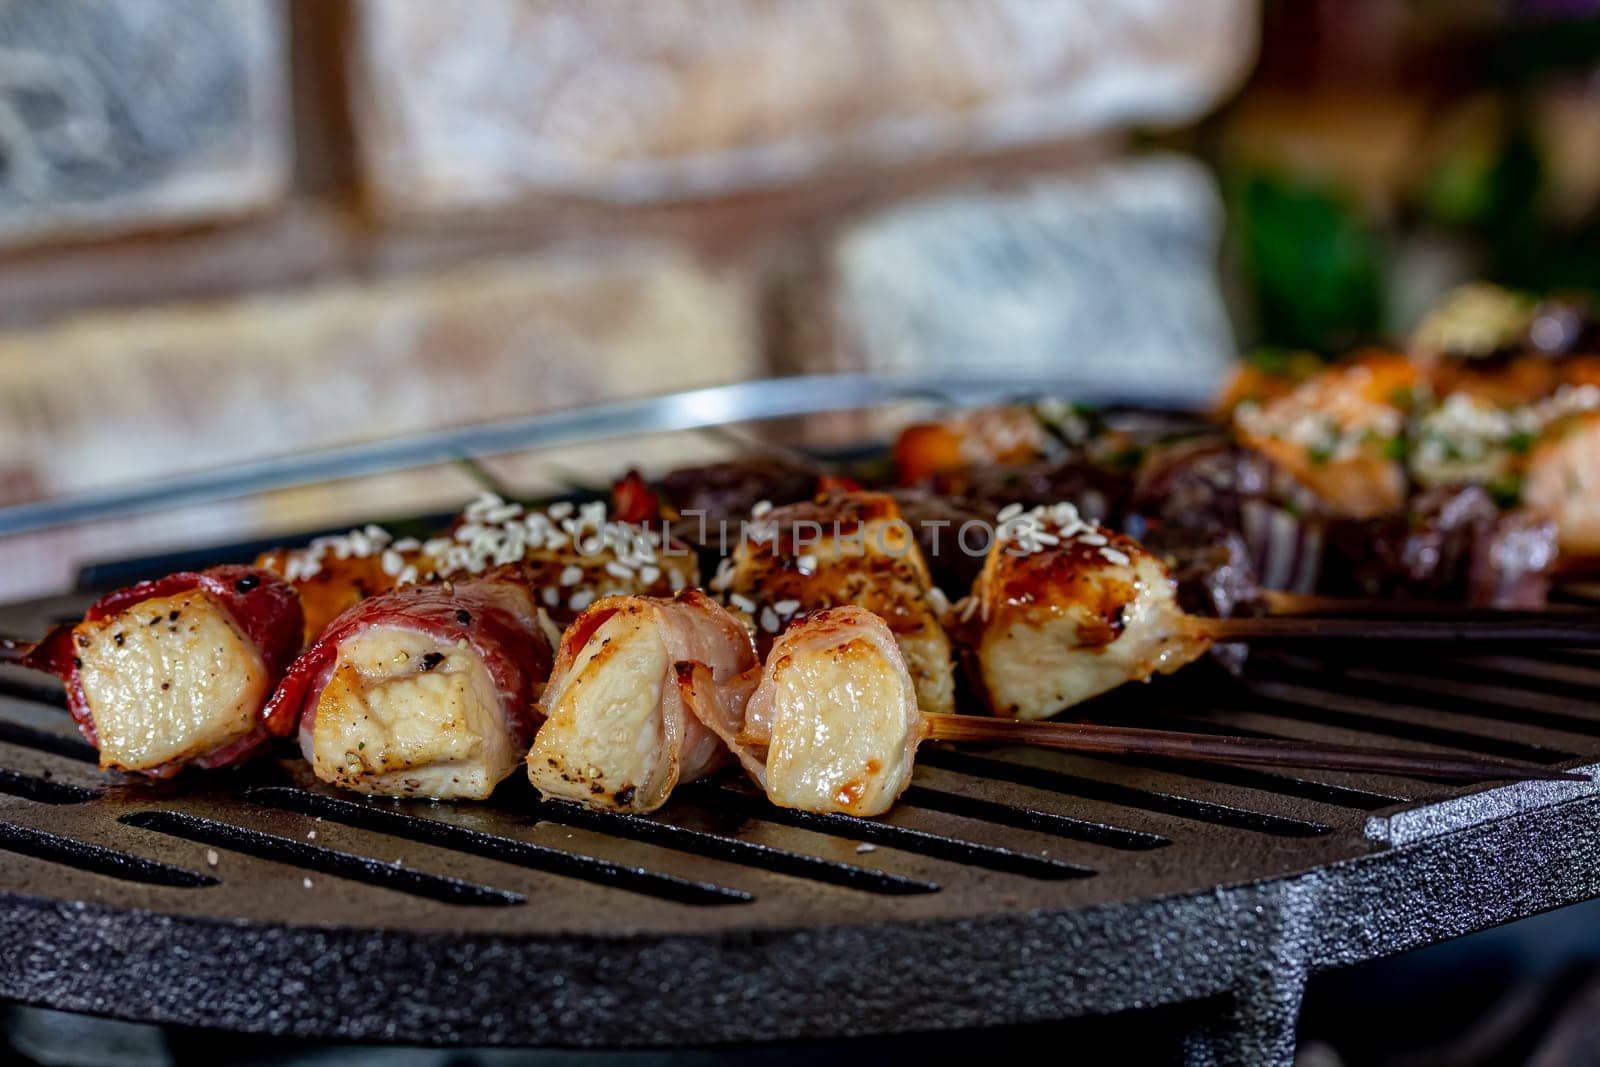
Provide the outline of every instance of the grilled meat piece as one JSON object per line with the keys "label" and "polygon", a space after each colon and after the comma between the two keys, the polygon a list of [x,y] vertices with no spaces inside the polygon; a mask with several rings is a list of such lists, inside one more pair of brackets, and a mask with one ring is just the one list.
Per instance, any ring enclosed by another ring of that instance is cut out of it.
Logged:
{"label": "grilled meat piece", "polygon": [[1561,552],[1576,556],[1600,556],[1600,410],[1588,410],[1555,420],[1547,427],[1529,456],[1523,488],[1523,503],[1533,511],[1551,518],[1556,524]]}
{"label": "grilled meat piece", "polygon": [[577,801],[598,809],[644,813],[659,809],[677,785],[698,779],[719,767],[728,755],[721,741],[688,709],[679,688],[678,664],[698,663],[710,673],[704,685],[742,685],[747,696],[757,664],[749,637],[742,624],[697,589],[672,598],[608,597],[589,607],[566,632],[540,708],[545,717],[526,760],[531,781],[542,794]]}
{"label": "grilled meat piece", "polygon": [[1328,369],[1281,397],[1259,404],[1243,403],[1234,411],[1234,429],[1241,443],[1267,456],[1315,493],[1323,507],[1335,515],[1359,518],[1371,517],[1397,510],[1406,497],[1407,479],[1401,460],[1405,422],[1422,375],[1415,365],[1401,357],[1375,356]]}
{"label": "grilled meat piece", "polygon": [[433,564],[420,551],[420,542],[410,539],[395,542],[384,529],[371,525],[340,535],[318,538],[303,548],[277,548],[260,554],[254,565],[275,574],[293,586],[300,599],[304,615],[303,644],[309,644],[336,617],[366,598],[393,590],[409,569],[411,575],[432,572]]}
{"label": "grilled meat piece", "polygon": [[269,737],[262,724],[262,709],[300,645],[303,615],[295,592],[276,576],[256,568],[223,565],[200,572],[184,572],[110,593],[90,607],[82,623],[54,630],[22,660],[25,665],[54,673],[64,681],[71,713],[83,736],[100,751],[100,766],[166,778],[188,764],[209,768],[237,763],[255,752]]}
{"label": "grilled meat piece", "polygon": [[957,598],[970,589],[982,566],[989,535],[998,508],[936,493],[924,488],[903,488],[891,492],[902,516],[911,527],[934,584],[951,599]]}
{"label": "grilled meat piece", "polygon": [[760,455],[743,460],[683,468],[669,472],[655,481],[655,488],[661,499],[679,514],[694,512],[704,515],[713,532],[720,521],[735,523],[747,516],[758,502],[767,501],[777,505],[808,499],[816,491],[817,471],[776,457]]}
{"label": "grilled meat piece", "polygon": [[923,729],[915,687],[895,636],[880,617],[862,608],[846,605],[818,611],[793,624],[774,643],[753,693],[745,700],[731,699],[710,684],[706,667],[692,669],[687,681],[691,702],[704,722],[719,735],[774,804],[803,810],[873,817],[887,811],[909,782]]}
{"label": "grilled meat piece", "polygon": [[1331,595],[1434,600],[1488,607],[1542,607],[1556,557],[1555,524],[1527,511],[1502,512],[1482,487],[1456,484],[1418,493],[1405,512],[1370,520],[1332,523],[1322,591]]}
{"label": "grilled meat piece", "polygon": [[1509,609],[1535,610],[1547,607],[1554,569],[1558,556],[1558,531],[1554,521],[1525,510],[1501,514],[1475,537],[1466,580],[1467,602],[1472,605]]}
{"label": "grilled meat piece", "polygon": [[407,587],[363,601],[333,621],[287,672],[266,713],[268,728],[282,735],[298,730],[301,749],[318,777],[340,787],[370,794],[482,800],[520,764],[534,733],[534,696],[550,672],[552,653],[525,580],[509,569],[479,578]]}
{"label": "grilled meat piece", "polygon": [[954,681],[950,643],[942,624],[942,606],[914,536],[892,497],[882,493],[831,493],[814,501],[788,505],[756,517],[758,529],[741,539],[726,569],[714,586],[727,594],[728,603],[747,612],[757,624],[759,641],[764,644],[796,615],[840,604],[856,604],[882,617],[895,634],[915,682],[920,703],[925,712],[953,711]]}
{"label": "grilled meat piece", "polygon": [[1240,539],[1245,546],[1253,582],[1267,588],[1309,593],[1315,587],[1322,562],[1325,523],[1313,494],[1290,474],[1260,452],[1212,437],[1193,439],[1158,449],[1148,455],[1136,481],[1127,528],[1142,540],[1157,544],[1167,553]]}
{"label": "grilled meat piece", "polygon": [[1179,669],[1205,652],[1211,642],[1177,604],[1175,583],[1159,560],[1132,539],[1083,521],[1069,504],[1018,514],[1002,513],[1002,524],[971,598],[956,609],[958,636],[975,661],[977,679],[994,714],[1027,719],[1043,718],[1128,682]]}

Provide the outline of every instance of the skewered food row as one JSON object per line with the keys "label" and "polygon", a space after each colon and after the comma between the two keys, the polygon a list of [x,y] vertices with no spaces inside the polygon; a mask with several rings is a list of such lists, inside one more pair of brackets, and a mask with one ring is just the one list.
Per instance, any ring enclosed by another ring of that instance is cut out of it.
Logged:
{"label": "skewered food row", "polygon": [[[551,624],[531,577],[547,573],[546,559],[499,564],[510,552],[483,554],[480,574],[428,581],[402,571],[394,589],[360,600],[333,619],[290,665],[303,628],[295,588],[269,572],[236,566],[144,584],[102,599],[76,627],[63,628],[14,659],[65,676],[84,735],[100,746],[104,766],[167,776],[186,762],[213,767],[240,760],[272,737],[296,735],[316,776],[344,789],[383,795],[482,800],[523,762],[540,792],[614,810],[654,811],[678,786],[715,771],[733,757],[777,804],[860,815],[885,811],[907,784],[917,743],[928,737],[1005,739],[945,710],[952,683],[950,626],[993,712],[1014,719],[1039,719],[1129,680],[1177,669],[1205,652],[1218,632],[1179,608],[1172,577],[1138,542],[1083,520],[1069,503],[1028,511],[1007,507],[971,597],[939,611],[917,546],[885,495],[859,492],[828,494],[805,506],[757,510],[763,520],[723,574],[731,611],[696,589],[671,596],[614,595],[585,606],[566,631],[552,663]],[[824,519],[831,531],[799,551],[794,539]],[[334,565],[369,557],[334,552]]]}
{"label": "skewered food row", "polygon": [[[1371,353],[1295,382],[1245,381],[1234,392],[1229,435],[1169,420],[1130,426],[1062,406],[995,409],[907,432],[895,448],[901,471],[922,484],[874,493],[837,474],[772,458],[676,473],[652,484],[632,473],[615,487],[613,518],[599,502],[537,510],[485,496],[437,538],[396,540],[376,526],[260,557],[255,568],[220,568],[115,593],[38,645],[1,656],[63,677],[75,716],[108,767],[158,774],[240,761],[274,736],[296,735],[317,776],[343,788],[382,794],[480,799],[522,763],[541,792],[616,810],[653,811],[679,786],[736,761],[779,804],[858,814],[881,812],[905,786],[918,740],[984,734],[970,719],[950,726],[959,662],[996,717],[1039,720],[1126,682],[1176,670],[1240,631],[1204,619],[1251,608],[1257,583],[1373,596],[1404,592],[1514,606],[1542,604],[1557,546],[1582,545],[1589,510],[1582,477],[1600,392],[1569,380],[1512,412],[1491,407],[1487,370],[1450,375],[1424,360]],[[730,554],[712,551],[702,511],[746,524]],[[1508,470],[1526,504],[1539,504],[1561,480],[1561,501],[1506,510]],[[1501,451],[1451,438],[1471,422]],[[987,551],[971,551],[964,529],[975,522],[990,533]],[[1470,380],[1473,388],[1433,401],[1437,382]],[[706,596],[696,550],[717,573]],[[1084,516],[1107,517],[1140,541]]]}

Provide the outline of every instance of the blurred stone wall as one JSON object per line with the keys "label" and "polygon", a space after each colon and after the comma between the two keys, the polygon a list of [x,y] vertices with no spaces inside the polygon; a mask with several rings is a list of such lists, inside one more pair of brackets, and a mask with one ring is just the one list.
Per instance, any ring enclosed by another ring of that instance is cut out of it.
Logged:
{"label": "blurred stone wall", "polygon": [[[0,6],[0,505],[289,451],[780,372],[937,367],[1116,380],[1118,374],[1209,382],[1231,345],[1214,278],[1219,210],[1209,176],[1184,159],[1127,156],[1128,130],[1191,123],[1235,88],[1254,59],[1254,0],[888,0],[866,5],[810,0],[488,0],[451,6],[395,0],[13,0]],[[428,504],[466,491],[458,473],[423,472],[357,486],[316,489],[0,542],[0,599],[61,587],[79,560],[141,551]],[[496,468],[531,479],[543,462],[511,459]]]}

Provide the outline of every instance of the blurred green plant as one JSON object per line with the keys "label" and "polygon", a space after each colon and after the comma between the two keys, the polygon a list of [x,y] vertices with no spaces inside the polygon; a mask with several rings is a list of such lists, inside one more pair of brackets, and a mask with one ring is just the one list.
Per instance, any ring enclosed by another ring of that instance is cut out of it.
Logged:
{"label": "blurred green plant", "polygon": [[1376,334],[1383,319],[1382,240],[1349,198],[1331,186],[1267,170],[1250,170],[1225,178],[1233,247],[1247,294],[1257,316],[1257,344],[1280,349],[1302,349],[1330,355]]}

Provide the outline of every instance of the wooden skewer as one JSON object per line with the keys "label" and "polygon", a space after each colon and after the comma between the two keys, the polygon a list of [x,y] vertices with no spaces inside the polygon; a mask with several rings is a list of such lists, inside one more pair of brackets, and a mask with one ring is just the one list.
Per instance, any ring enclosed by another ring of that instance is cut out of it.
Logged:
{"label": "wooden skewer", "polygon": [[1543,612],[1463,613],[1453,617],[1352,617],[1326,618],[1307,616],[1269,617],[1195,618],[1198,632],[1218,642],[1246,642],[1254,644],[1273,644],[1311,641],[1456,642],[1566,646],[1600,646],[1600,613],[1547,613]]}
{"label": "wooden skewer", "polygon": [[1536,610],[1469,606],[1441,601],[1329,596],[1263,590],[1259,595],[1260,602],[1271,617],[1351,617],[1374,618],[1392,616],[1412,618],[1416,617],[1509,619],[1580,613],[1585,609],[1579,604],[1555,604]]}
{"label": "wooden skewer", "polygon": [[1228,764],[1395,774],[1450,780],[1476,781],[1494,779],[1589,781],[1589,776],[1520,762],[1487,757],[1440,755],[1304,741],[1251,738],[1100,725],[942,714],[923,715],[928,739],[949,741],[1029,744],[1089,754],[1159,757]]}

